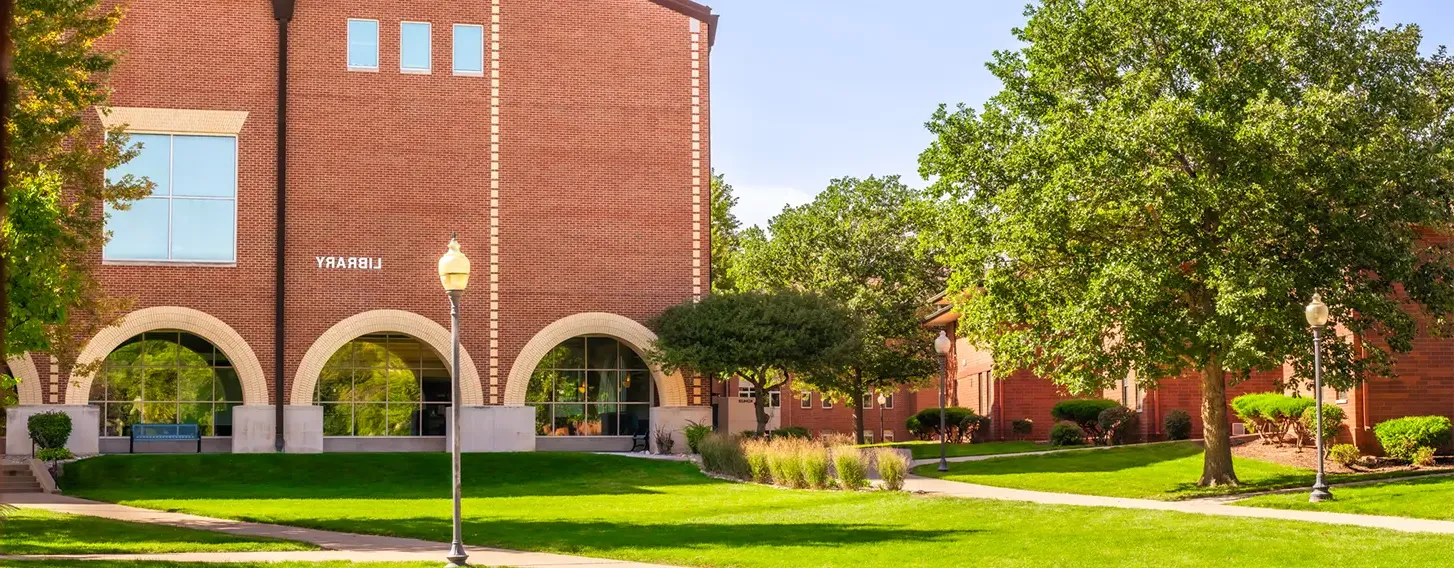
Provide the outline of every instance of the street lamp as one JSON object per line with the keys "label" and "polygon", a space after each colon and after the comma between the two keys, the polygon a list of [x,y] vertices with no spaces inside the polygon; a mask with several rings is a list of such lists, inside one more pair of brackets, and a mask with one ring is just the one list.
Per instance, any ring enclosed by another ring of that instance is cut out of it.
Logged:
{"label": "street lamp", "polygon": [[1322,302],[1319,294],[1314,294],[1312,301],[1305,309],[1305,317],[1313,333],[1314,374],[1315,382],[1314,387],[1316,415],[1316,446],[1318,465],[1316,477],[1309,499],[1313,504],[1334,498],[1325,482],[1324,466],[1323,396],[1321,381],[1320,346],[1320,328],[1327,323],[1329,314],[1327,305]]}
{"label": "street lamp", "polygon": [[946,441],[947,421],[945,408],[946,404],[947,374],[947,359],[951,343],[945,332],[941,330],[934,342],[934,348],[938,356],[940,376],[939,402],[940,412],[940,458],[938,471],[947,473],[948,469],[946,455]]}
{"label": "street lamp", "polygon": [[461,400],[460,369],[460,298],[467,286],[470,272],[470,261],[460,250],[456,235],[452,233],[447,252],[439,259],[438,270],[442,285],[449,297],[451,309],[451,344],[452,348],[451,365],[452,388],[451,409],[451,436],[453,511],[453,538],[447,558],[450,566],[466,566],[467,555],[462,544],[461,497],[460,404]]}
{"label": "street lamp", "polygon": [[885,431],[884,426],[884,420],[883,413],[884,407],[887,401],[887,398],[884,393],[879,392],[877,396],[878,410],[880,422],[880,427],[879,431],[880,437],[880,441],[883,441],[882,438]]}

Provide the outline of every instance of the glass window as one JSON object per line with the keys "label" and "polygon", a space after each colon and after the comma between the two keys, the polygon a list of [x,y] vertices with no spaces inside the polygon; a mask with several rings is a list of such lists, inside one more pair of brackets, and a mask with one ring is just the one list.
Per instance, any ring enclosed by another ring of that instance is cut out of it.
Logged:
{"label": "glass window", "polygon": [[401,22],[400,41],[400,57],[401,71],[408,73],[428,73],[431,69],[431,24],[420,22]]}
{"label": "glass window", "polygon": [[893,398],[895,396],[891,393],[887,393],[885,396],[885,401],[882,408],[889,409],[893,409]]}
{"label": "glass window", "polygon": [[175,423],[199,425],[204,436],[228,436],[232,434],[231,409],[242,403],[241,387],[235,371],[225,356],[209,341],[193,334],[172,330],[158,330],[144,333],[129,339],[111,353],[103,362],[92,385],[89,404],[98,407],[101,417],[100,436],[129,436],[131,425],[139,423]]}
{"label": "glass window", "polygon": [[427,346],[410,336],[395,334],[372,334],[359,337],[340,348],[325,364],[320,374],[314,397],[315,402],[324,408],[324,436],[445,436],[445,416],[451,397],[450,377],[441,359]]}
{"label": "glass window", "polygon": [[865,409],[872,409],[874,402],[874,394],[865,392],[862,397],[860,408]]}
{"label": "glass window", "polygon": [[800,398],[800,408],[805,409],[811,408],[812,392],[803,393]]}
{"label": "glass window", "polygon": [[347,23],[347,65],[348,69],[371,70],[378,70],[379,38],[379,24],[377,20],[349,19]]}
{"label": "glass window", "polygon": [[483,75],[484,69],[484,55],[483,26],[477,25],[455,24],[453,28],[453,70],[456,75]]}
{"label": "glass window", "polygon": [[863,434],[865,441],[865,443],[870,444],[874,443],[874,436],[875,432],[871,430],[864,430]]}
{"label": "glass window", "polygon": [[821,397],[821,408],[828,409],[833,408],[833,405],[829,398],[825,396]]}
{"label": "glass window", "polygon": [[537,435],[576,436],[627,436],[648,431],[648,419],[653,397],[653,388],[650,372],[645,363],[632,349],[613,338],[602,336],[588,336],[569,339],[548,352],[537,366],[527,390],[527,404],[536,408]]}
{"label": "glass window", "polygon": [[107,172],[108,179],[120,179],[125,176],[146,177],[156,184],[151,196],[133,202],[124,210],[109,206],[106,227],[111,235],[102,252],[105,260],[213,262],[235,262],[236,252],[237,138],[232,136],[211,136],[136,134],[131,139],[141,145],[139,154],[130,162]]}

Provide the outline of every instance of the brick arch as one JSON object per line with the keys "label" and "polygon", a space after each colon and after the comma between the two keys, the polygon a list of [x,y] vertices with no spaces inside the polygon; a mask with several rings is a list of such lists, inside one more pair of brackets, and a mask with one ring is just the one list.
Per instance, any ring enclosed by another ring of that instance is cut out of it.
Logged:
{"label": "brick arch", "polygon": [[[89,403],[89,395],[97,364],[125,341],[144,332],[163,329],[173,329],[188,332],[208,340],[232,362],[242,388],[244,405],[269,405],[267,382],[261,366],[249,344],[230,326],[216,317],[194,309],[174,306],[146,308],[129,313],[116,325],[104,329],[95,335],[81,351],[71,375],[73,384],[67,389],[66,403],[72,405],[85,405]],[[92,372],[82,372],[83,368]]]}
{"label": "brick arch", "polygon": [[[401,310],[375,310],[360,313],[340,321],[319,336],[305,354],[294,377],[290,404],[302,406],[314,405],[313,398],[319,376],[325,364],[339,349],[360,336],[376,333],[398,333],[410,336],[429,346],[448,367],[451,353],[451,335],[445,327],[421,315]],[[460,383],[462,403],[468,406],[484,406],[483,390],[476,367],[467,351],[461,346],[460,355]]]}
{"label": "brick arch", "polygon": [[38,405],[43,404],[43,391],[38,370],[33,361],[29,352],[10,357],[6,362],[12,377],[18,380],[18,405]]}
{"label": "brick arch", "polygon": [[[507,381],[503,402],[505,406],[523,406],[532,374],[545,355],[562,342],[573,337],[585,335],[603,335],[612,337],[626,344],[640,354],[644,354],[656,340],[656,335],[643,325],[629,318],[615,314],[593,312],[567,316],[548,325],[542,329],[528,342],[517,356],[511,368]],[[656,364],[651,364],[651,374],[658,391],[661,406],[668,407],[687,406],[687,395],[684,381],[679,374],[665,375]]]}

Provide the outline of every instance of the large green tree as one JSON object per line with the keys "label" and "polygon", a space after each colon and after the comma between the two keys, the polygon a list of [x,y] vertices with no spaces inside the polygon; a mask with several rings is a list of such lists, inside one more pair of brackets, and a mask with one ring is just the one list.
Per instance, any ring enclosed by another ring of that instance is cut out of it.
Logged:
{"label": "large green tree", "polygon": [[821,295],[789,291],[715,294],[669,308],[652,323],[657,335],[655,346],[648,356],[668,372],[681,372],[714,380],[728,381],[743,380],[753,385],[756,395],[754,403],[758,434],[764,434],[769,417],[766,410],[767,393],[784,385],[793,377],[832,363],[853,336],[852,321],[841,307]]}
{"label": "large green tree", "polygon": [[863,444],[863,399],[878,392],[891,392],[901,385],[914,384],[933,375],[936,368],[932,346],[933,336],[918,325],[929,298],[943,290],[945,275],[932,250],[920,241],[934,218],[932,203],[919,191],[901,184],[897,176],[836,179],[810,203],[784,210],[770,221],[767,232],[754,226],[743,233],[742,253],[732,271],[738,287],[745,289],[809,291],[822,294],[847,309],[857,332],[837,365],[821,367],[795,377],[792,387],[799,392],[816,391],[853,409],[856,435]]}
{"label": "large green tree", "polygon": [[1201,383],[1206,450],[1201,485],[1234,485],[1225,390],[1228,383],[1291,360],[1300,377],[1310,377],[1311,341],[1301,310],[1316,291],[1331,305],[1332,322],[1368,340],[1361,358],[1342,340],[1323,345],[1327,382],[1346,388],[1367,375],[1389,374],[1390,353],[1409,350],[1421,319],[1445,328],[1454,309],[1454,273],[1447,244],[1454,202],[1454,65],[1443,49],[1421,57],[1417,26],[1379,27],[1374,0],[1046,0],[1027,8],[1028,23],[1014,34],[1026,45],[1018,51],[997,52],[988,67],[1005,87],[980,110],[941,108],[927,125],[938,138],[921,156],[921,174],[938,177],[932,190],[954,202],[944,233],[962,333],[995,354],[997,373],[1024,367],[1078,391],[1095,391],[1133,370],[1144,380],[1187,378]]}
{"label": "large green tree", "polygon": [[740,253],[741,245],[739,232],[741,223],[732,211],[738,202],[738,198],[734,196],[732,186],[726,182],[723,174],[714,173],[711,179],[710,222],[710,252],[711,288],[713,292],[724,292],[733,291],[736,287],[731,275],[732,267]]}

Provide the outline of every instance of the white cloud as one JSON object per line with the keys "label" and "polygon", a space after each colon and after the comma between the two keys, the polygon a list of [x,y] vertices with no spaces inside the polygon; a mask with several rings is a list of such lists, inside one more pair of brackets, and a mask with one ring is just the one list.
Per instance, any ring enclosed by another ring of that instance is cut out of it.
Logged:
{"label": "white cloud", "polygon": [[812,201],[816,193],[789,187],[755,186],[733,185],[733,195],[739,199],[734,211],[744,228],[756,225],[765,229],[770,219],[781,212],[784,207],[801,205]]}

